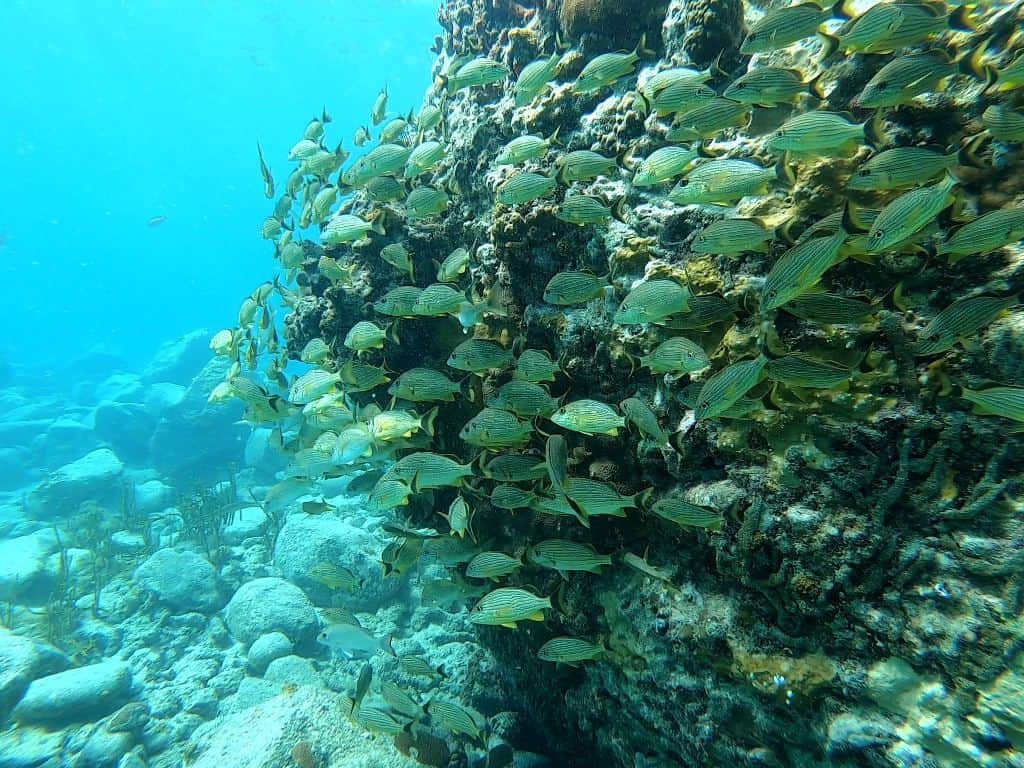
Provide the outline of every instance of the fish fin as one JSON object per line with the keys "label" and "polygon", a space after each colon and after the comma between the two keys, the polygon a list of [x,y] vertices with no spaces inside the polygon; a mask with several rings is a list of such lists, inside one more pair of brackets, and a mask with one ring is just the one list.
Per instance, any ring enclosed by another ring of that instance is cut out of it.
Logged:
{"label": "fish fin", "polygon": [[794,166],[789,164],[789,155],[785,151],[776,165],[776,176],[779,183],[790,189],[796,182],[797,178]]}
{"label": "fish fin", "polygon": [[646,48],[646,32],[641,37],[634,52],[638,57],[647,56],[654,56],[657,52]]}
{"label": "fish fin", "polygon": [[821,80],[828,70],[823,70],[806,84],[809,95],[819,100],[824,101],[827,97],[827,95],[823,89],[821,82]]}
{"label": "fish fin", "polygon": [[966,3],[957,7],[948,17],[948,24],[951,29],[968,32],[978,32],[980,29],[977,23],[971,16],[971,11],[976,7],[972,4]]}
{"label": "fish fin", "polygon": [[853,18],[857,13],[853,0],[838,0],[831,6],[830,11],[833,18],[841,20],[847,20]]}
{"label": "fish fin", "polygon": [[840,46],[840,40],[836,36],[819,31],[818,34],[822,39],[822,47],[819,62],[825,62],[839,50]]}
{"label": "fish fin", "polygon": [[516,629],[517,627],[516,623],[514,622],[504,622],[506,623],[501,623],[500,626],[512,629]]}
{"label": "fish fin", "polygon": [[624,196],[618,199],[611,208],[611,217],[618,221],[625,224],[625,217],[626,209],[625,205],[626,201],[626,197]]}
{"label": "fish fin", "polygon": [[986,167],[984,162],[976,153],[987,140],[989,138],[984,134],[978,134],[965,142],[963,146],[956,152],[957,157],[957,161],[960,165],[973,168],[982,169]]}
{"label": "fish fin", "polygon": [[884,130],[884,125],[882,119],[883,115],[882,110],[877,110],[871,119],[864,123],[864,131],[865,139],[872,147],[877,148],[884,146],[887,142],[887,136]]}

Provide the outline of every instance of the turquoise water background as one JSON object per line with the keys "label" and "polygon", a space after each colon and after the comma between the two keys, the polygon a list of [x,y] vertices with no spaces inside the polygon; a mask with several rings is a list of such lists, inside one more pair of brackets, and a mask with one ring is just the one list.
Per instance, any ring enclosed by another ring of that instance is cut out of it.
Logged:
{"label": "turquoise water background", "polygon": [[[0,94],[0,265],[2,272],[4,330],[0,358],[19,366],[59,369],[63,363],[96,348],[122,355],[131,366],[145,362],[161,342],[196,328],[231,325],[241,300],[275,272],[272,244],[259,238],[259,226],[274,204],[264,198],[255,148],[259,140],[281,193],[291,165],[285,158],[307,122],[325,106],[334,119],[326,134],[331,149],[341,139],[350,151],[354,129],[368,120],[368,110],[381,86],[388,85],[392,114],[418,107],[430,79],[437,0],[245,2],[238,0],[53,1],[9,0],[0,6],[0,41],[6,78]],[[162,225],[148,226],[150,218],[166,216]]]}

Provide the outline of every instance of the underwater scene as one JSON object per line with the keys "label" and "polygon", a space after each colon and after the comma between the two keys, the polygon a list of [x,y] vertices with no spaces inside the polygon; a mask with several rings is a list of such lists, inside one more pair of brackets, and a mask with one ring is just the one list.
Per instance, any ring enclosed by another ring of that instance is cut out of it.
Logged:
{"label": "underwater scene", "polygon": [[237,3],[8,2],[0,35],[10,70],[0,101],[5,338],[0,344],[0,768],[700,768],[1024,768],[1024,2],[919,0],[410,0]]}

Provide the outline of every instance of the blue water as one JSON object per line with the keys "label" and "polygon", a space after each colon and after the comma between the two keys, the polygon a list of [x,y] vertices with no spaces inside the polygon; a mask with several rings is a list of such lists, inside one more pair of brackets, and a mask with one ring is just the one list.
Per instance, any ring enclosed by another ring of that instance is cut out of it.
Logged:
{"label": "blue water", "polygon": [[[0,39],[5,75],[0,97],[0,264],[2,270],[4,331],[0,357],[18,365],[42,370],[97,348],[118,354],[140,367],[162,341],[199,327],[232,325],[240,299],[274,273],[273,246],[259,237],[259,226],[274,204],[264,198],[256,153],[258,139],[281,187],[290,169],[284,159],[309,119],[325,106],[334,118],[325,138],[332,148],[340,139],[352,150],[352,136],[382,85],[390,88],[392,111],[418,106],[429,81],[437,3],[433,0],[222,2],[149,0],[145,2],[7,0],[0,9]],[[147,225],[155,216],[167,219],[157,227]]]}

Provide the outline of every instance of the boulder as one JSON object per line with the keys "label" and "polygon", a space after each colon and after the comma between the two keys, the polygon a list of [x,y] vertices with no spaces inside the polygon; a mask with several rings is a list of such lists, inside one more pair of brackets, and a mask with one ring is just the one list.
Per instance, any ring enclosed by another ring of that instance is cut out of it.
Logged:
{"label": "boulder", "polygon": [[[373,612],[383,605],[394,601],[404,589],[404,580],[396,578],[383,579],[380,567],[380,546],[378,537],[363,529],[353,526],[343,519],[330,515],[315,516],[297,513],[288,517],[277,538],[273,560],[285,577],[298,586],[318,605],[330,605],[334,599],[351,611]],[[322,562],[335,563],[346,567],[363,580],[363,587],[351,594],[340,590],[333,591],[310,576],[315,565]]]}
{"label": "boulder", "polygon": [[65,656],[54,648],[37,642],[29,638],[15,634],[4,628],[0,628],[0,723],[6,721],[11,709],[20,699],[32,681],[38,677],[62,671],[69,665]]}
{"label": "boulder", "polygon": [[293,644],[285,635],[279,632],[271,632],[260,637],[253,642],[248,651],[247,662],[250,669],[258,674],[263,674],[269,664],[275,660],[292,654]]}
{"label": "boulder", "polygon": [[178,613],[197,612],[211,615],[225,603],[218,590],[218,576],[212,565],[204,558],[189,550],[161,549],[152,555],[135,570],[134,577],[141,587],[155,595],[159,601]]}
{"label": "boulder", "polygon": [[196,748],[196,757],[191,768],[223,768],[228,765],[249,768],[277,768],[297,763],[292,757],[292,750],[298,742],[305,741],[312,745],[316,754],[330,757],[330,768],[422,768],[415,760],[400,753],[390,738],[369,734],[348,720],[334,693],[320,688],[302,686],[289,695],[278,695],[253,707],[218,718],[197,728],[191,741]]}
{"label": "boulder", "polygon": [[241,461],[248,428],[237,423],[242,413],[241,403],[236,400],[224,403],[208,403],[208,397],[214,387],[223,380],[230,364],[225,358],[214,358],[209,361],[189,385],[184,397],[178,404],[167,409],[155,427],[150,444],[150,454],[154,467],[167,477],[187,479],[192,485],[198,480],[223,479],[222,467]]}
{"label": "boulder", "polygon": [[146,406],[141,404],[104,401],[95,408],[95,432],[97,436],[111,446],[125,461],[137,465],[145,464],[148,456],[150,438],[156,422]]}
{"label": "boulder", "polygon": [[158,417],[167,409],[180,403],[186,394],[186,386],[169,382],[158,382],[150,386],[146,392],[145,406],[154,417]]}
{"label": "boulder", "polygon": [[105,661],[98,663],[65,671],[39,678],[32,682],[12,713],[14,720],[22,725],[38,725],[55,729],[74,723],[93,722],[111,713],[127,701],[131,694],[132,674],[127,664],[117,661]]}
{"label": "boulder", "polygon": [[247,440],[244,451],[244,457],[245,465],[267,475],[271,475],[282,469],[287,463],[286,457],[270,445],[272,430],[265,428],[257,428],[252,431]]}
{"label": "boulder", "polygon": [[230,546],[236,546],[251,538],[262,536],[266,528],[268,521],[267,516],[259,506],[241,508],[236,512],[233,519],[224,529],[222,536],[224,543]]}
{"label": "boulder", "polygon": [[69,415],[63,415],[57,419],[31,442],[32,453],[39,465],[48,469],[53,469],[73,460],[101,447],[101,440],[92,427],[81,419],[75,418]]}
{"label": "boulder", "polygon": [[0,447],[0,491],[14,490],[22,487],[30,481],[28,453],[24,448],[16,447]]}
{"label": "boulder", "polygon": [[59,549],[52,529],[45,528],[23,535],[0,539],[0,602],[17,602],[36,605],[46,602],[55,586],[55,574],[49,567],[48,558]]}
{"label": "boulder", "polygon": [[95,388],[94,397],[97,402],[108,401],[128,403],[138,403],[143,401],[145,396],[145,389],[139,375],[134,373],[119,372],[109,376]]}
{"label": "boulder", "polygon": [[284,684],[321,686],[322,682],[312,662],[308,659],[293,655],[289,655],[274,660],[268,665],[264,675],[264,679],[271,682]]}
{"label": "boulder", "polygon": [[225,621],[233,637],[243,644],[250,644],[262,635],[276,631],[280,632],[297,645],[305,644],[311,645],[319,629],[319,622],[313,606],[302,590],[291,583],[279,578],[268,577],[252,580],[242,585],[228,603],[225,613]]}
{"label": "boulder", "polygon": [[162,511],[174,501],[175,492],[173,488],[160,480],[150,480],[139,484],[134,487],[135,506],[138,512],[145,515],[149,515]]}
{"label": "boulder", "polygon": [[82,502],[90,499],[101,500],[112,500],[121,494],[120,478],[125,467],[115,453],[106,447],[89,452],[81,458],[63,466],[54,472],[28,496],[28,509],[38,519],[49,520],[74,513]]}
{"label": "boulder", "polygon": [[171,341],[165,342],[157,351],[143,373],[143,380],[150,383],[159,382],[168,382],[187,385],[213,356],[209,346],[211,334],[207,329],[198,329]]}

